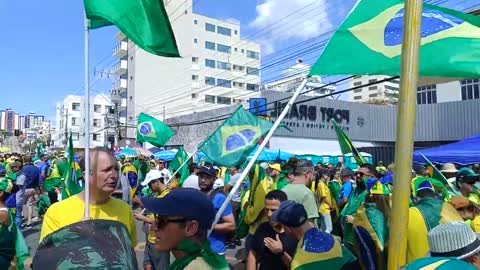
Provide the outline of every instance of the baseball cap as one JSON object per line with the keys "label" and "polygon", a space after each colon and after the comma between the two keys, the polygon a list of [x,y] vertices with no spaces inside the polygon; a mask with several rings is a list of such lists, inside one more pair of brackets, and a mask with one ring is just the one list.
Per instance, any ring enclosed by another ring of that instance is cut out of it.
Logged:
{"label": "baseball cap", "polygon": [[154,214],[162,216],[177,216],[182,217],[188,220],[194,220],[198,221],[201,227],[205,229],[209,229],[214,221],[215,213],[212,203],[205,194],[195,189],[189,188],[181,188],[179,189],[175,189],[162,198],[141,198],[142,202],[147,209]]}
{"label": "baseball cap", "polygon": [[295,228],[299,227],[305,223],[308,219],[306,211],[303,205],[293,202],[295,201],[288,200],[282,202],[280,206],[272,215],[272,221],[280,223],[286,226]]}
{"label": "baseball cap", "polygon": [[271,169],[276,170],[280,172],[281,172],[281,165],[277,163],[275,164],[270,164],[267,166]]}
{"label": "baseball cap", "polygon": [[140,184],[143,186],[147,186],[151,181],[163,178],[164,179],[166,178],[165,174],[162,172],[158,170],[151,170],[151,171],[147,173],[145,180]]}
{"label": "baseball cap", "polygon": [[354,175],[354,172],[352,170],[348,168],[345,168],[340,171],[340,175],[341,177],[352,176]]}
{"label": "baseball cap", "polygon": [[463,168],[459,170],[457,176],[457,181],[460,181],[470,183],[474,183],[478,181],[480,181],[480,179],[479,175],[475,173],[472,169],[468,168]]}
{"label": "baseball cap", "polygon": [[217,172],[213,165],[209,164],[210,163],[205,163],[205,164],[199,167],[199,171],[198,174],[202,174],[203,173],[208,175],[214,177],[216,176]]}
{"label": "baseball cap", "polygon": [[418,186],[417,190],[416,190],[418,194],[418,191],[425,190],[430,190],[435,192],[435,190],[430,182],[431,181],[426,180],[422,182],[418,185]]}

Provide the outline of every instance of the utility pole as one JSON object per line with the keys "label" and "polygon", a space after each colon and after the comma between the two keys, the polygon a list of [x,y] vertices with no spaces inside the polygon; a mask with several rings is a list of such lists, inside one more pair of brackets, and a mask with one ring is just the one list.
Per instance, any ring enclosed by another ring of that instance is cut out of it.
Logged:
{"label": "utility pole", "polygon": [[114,142],[114,146],[117,147],[119,146],[119,131],[120,133],[119,126],[119,116],[118,105],[119,104],[115,103],[114,110],[114,121],[115,125],[114,129],[115,131]]}
{"label": "utility pole", "polygon": [[68,145],[67,146],[68,142],[68,107],[66,110],[64,107],[65,117],[65,140],[64,140],[66,147],[65,145],[65,149],[66,149]]}

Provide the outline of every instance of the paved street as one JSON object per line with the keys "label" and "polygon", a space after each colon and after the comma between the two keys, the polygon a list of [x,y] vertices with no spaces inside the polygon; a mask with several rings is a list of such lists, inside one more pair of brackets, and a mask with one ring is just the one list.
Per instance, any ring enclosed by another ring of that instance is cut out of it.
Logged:
{"label": "paved street", "polygon": [[[40,234],[41,222],[37,222],[33,224],[32,229],[27,229],[23,231],[25,237],[28,245],[30,248],[31,258],[25,263],[26,269],[31,269],[30,266],[33,257],[38,246],[38,242]],[[138,244],[136,248],[135,248],[139,269],[143,269],[143,253],[145,245],[145,236],[141,229],[141,223],[137,222],[137,234]],[[245,266],[236,259],[242,250],[238,247],[237,249],[227,250],[227,254],[226,257],[228,261],[233,267],[233,269],[245,269]]]}

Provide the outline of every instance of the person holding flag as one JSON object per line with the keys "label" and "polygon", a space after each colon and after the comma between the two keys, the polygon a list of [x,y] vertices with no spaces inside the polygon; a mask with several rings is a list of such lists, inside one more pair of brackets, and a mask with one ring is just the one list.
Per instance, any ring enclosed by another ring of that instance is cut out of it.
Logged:
{"label": "person holding flag", "polygon": [[19,228],[15,225],[13,216],[5,204],[6,199],[12,194],[16,192],[17,187],[9,180],[2,176],[0,179],[0,269],[10,269],[11,264],[13,259],[16,258],[17,269],[23,269],[23,263],[29,255],[28,247]]}

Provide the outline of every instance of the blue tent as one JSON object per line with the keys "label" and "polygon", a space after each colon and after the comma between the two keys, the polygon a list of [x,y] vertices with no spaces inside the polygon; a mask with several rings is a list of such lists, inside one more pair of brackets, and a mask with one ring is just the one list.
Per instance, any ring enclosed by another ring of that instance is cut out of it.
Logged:
{"label": "blue tent", "polygon": [[458,142],[453,143],[433,148],[427,149],[418,150],[414,152],[413,157],[414,163],[424,164],[425,162],[420,153],[424,155],[433,163],[443,164],[446,163],[453,163],[461,165],[469,165],[477,163],[480,163],[480,135],[477,135]]}
{"label": "blue tent", "polygon": [[[258,158],[258,161],[272,161],[281,160],[285,161],[289,159],[291,157],[295,155],[290,153],[289,153],[279,150],[273,150],[268,148],[264,148]],[[251,153],[247,158],[247,160],[250,160],[258,149],[258,145]]]}

